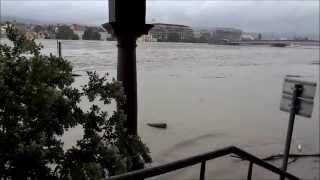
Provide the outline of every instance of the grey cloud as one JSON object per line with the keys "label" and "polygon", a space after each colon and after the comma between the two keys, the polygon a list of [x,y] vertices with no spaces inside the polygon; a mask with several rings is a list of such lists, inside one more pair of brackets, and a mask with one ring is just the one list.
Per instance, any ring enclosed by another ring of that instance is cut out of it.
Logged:
{"label": "grey cloud", "polygon": [[[237,27],[246,31],[261,32],[283,32],[312,33],[314,34],[319,32],[319,1],[240,1],[224,1],[220,0],[212,1],[197,0],[199,1],[183,0],[170,1],[160,0],[147,0],[147,21],[150,22],[154,19],[159,22],[185,24],[190,26],[208,28],[220,26],[229,27]],[[98,25],[108,21],[107,10],[107,0],[91,1],[80,0],[76,1],[23,1],[1,0],[1,15],[14,16],[45,21],[68,23],[74,23]]]}
{"label": "grey cloud", "polygon": [[52,22],[71,23],[75,23],[95,25],[103,23],[107,21],[107,1],[85,1],[81,0],[75,1],[56,1],[52,0],[46,1],[19,1],[7,0],[3,1],[1,0],[1,16],[14,16],[24,18],[46,21]]}
{"label": "grey cloud", "polygon": [[[193,26],[212,27],[220,26],[235,27],[241,28],[248,31],[291,31],[315,33],[319,32],[319,1],[206,1],[197,5],[196,3],[187,1],[185,2],[178,1],[178,2],[164,2],[164,3],[159,2],[155,2],[156,6],[149,5],[151,9],[148,15],[153,18],[155,18],[160,21],[164,21],[174,23],[178,23],[182,22]],[[178,3],[182,6],[178,8],[173,8]],[[166,9],[164,11],[160,9]]]}

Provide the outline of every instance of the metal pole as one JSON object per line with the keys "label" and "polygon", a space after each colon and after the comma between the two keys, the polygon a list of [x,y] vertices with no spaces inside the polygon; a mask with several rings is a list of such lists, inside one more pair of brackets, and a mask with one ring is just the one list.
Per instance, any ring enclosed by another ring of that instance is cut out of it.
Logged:
{"label": "metal pole", "polygon": [[[282,170],[285,171],[287,170],[288,158],[289,156],[291,143],[293,130],[294,124],[295,115],[299,107],[298,106],[298,98],[302,91],[302,86],[298,84],[297,83],[294,87],[293,95],[291,103],[291,108],[290,113],[289,122],[286,139],[284,153],[284,157],[282,166]],[[284,180],[285,178],[282,176],[280,176],[280,180]]]}
{"label": "metal pole", "polygon": [[251,180],[252,178],[252,174],[253,164],[250,160],[249,162],[249,166],[248,171],[247,180]]}
{"label": "metal pole", "polygon": [[206,161],[202,161],[201,163],[200,176],[200,180],[205,180],[205,175],[206,165]]}
{"label": "metal pole", "polygon": [[58,57],[61,58],[62,57],[61,50],[61,42],[59,41],[57,41]]}

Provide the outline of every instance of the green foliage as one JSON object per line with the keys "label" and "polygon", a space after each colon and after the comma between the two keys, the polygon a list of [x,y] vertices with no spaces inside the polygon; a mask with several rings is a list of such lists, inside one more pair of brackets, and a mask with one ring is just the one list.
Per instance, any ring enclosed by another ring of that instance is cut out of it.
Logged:
{"label": "green foliage", "polygon": [[[74,81],[70,62],[52,55],[48,56],[40,54],[41,47],[32,40],[27,40],[13,25],[8,25],[7,31],[8,39],[12,41],[13,45],[0,44],[0,173],[0,179],[100,179],[108,176],[123,173],[135,169],[138,160],[142,160],[146,163],[151,162],[148,149],[138,136],[127,135],[127,130],[125,126],[126,116],[121,109],[109,114],[94,103],[101,100],[106,106],[115,101],[121,106],[125,99],[121,83],[113,79],[109,80],[107,75],[100,77],[96,72],[88,72],[89,82],[79,90],[71,86]],[[72,149],[64,150],[61,138],[66,131],[78,125],[83,127],[84,135]],[[79,104],[83,98],[88,98],[92,105],[88,111],[80,108]]]}
{"label": "green foliage", "polygon": [[56,34],[56,39],[60,39],[73,40],[78,40],[79,38],[77,34],[74,34],[73,30],[68,26],[64,25],[58,27],[58,32]]}
{"label": "green foliage", "polygon": [[34,30],[36,33],[40,33],[39,32],[44,30],[44,28],[42,26],[38,25],[37,25],[33,28],[33,32]]}
{"label": "green foliage", "polygon": [[82,37],[83,40],[100,40],[101,35],[99,33],[97,29],[92,27],[88,27],[84,32],[83,36]]}

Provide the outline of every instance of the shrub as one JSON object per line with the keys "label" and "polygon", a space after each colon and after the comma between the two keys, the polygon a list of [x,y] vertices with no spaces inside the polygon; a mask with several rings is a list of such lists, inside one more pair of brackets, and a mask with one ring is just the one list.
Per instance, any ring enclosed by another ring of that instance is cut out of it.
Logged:
{"label": "shrub", "polygon": [[[128,135],[125,126],[126,116],[121,109],[108,113],[94,103],[101,100],[105,105],[109,105],[115,100],[120,106],[125,100],[121,83],[114,79],[110,80],[108,75],[100,77],[96,72],[87,72],[89,79],[88,83],[78,89],[73,87],[74,78],[71,64],[67,60],[51,55],[47,56],[40,53],[42,46],[37,44],[34,40],[28,40],[12,25],[8,25],[7,32],[8,38],[14,45],[0,44],[0,179],[99,179],[108,176],[126,172],[132,170],[139,159],[145,162],[151,162],[148,149],[141,141],[139,137]],[[77,141],[77,145],[64,151],[61,138],[68,129],[81,125],[84,131],[83,137]],[[92,104],[89,110],[82,110],[79,105],[82,98],[88,98]]]}
{"label": "shrub", "polygon": [[69,26],[63,25],[58,27],[58,31],[56,33],[56,38],[59,39],[74,40],[78,40],[79,38],[79,36],[73,32],[73,31]]}

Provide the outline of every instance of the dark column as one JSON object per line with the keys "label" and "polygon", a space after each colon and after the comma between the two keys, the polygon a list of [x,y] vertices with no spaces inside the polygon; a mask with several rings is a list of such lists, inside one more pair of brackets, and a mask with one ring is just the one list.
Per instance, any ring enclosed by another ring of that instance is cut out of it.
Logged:
{"label": "dark column", "polygon": [[136,58],[136,42],[137,38],[144,34],[147,34],[152,25],[147,24],[143,24],[139,26],[133,25],[135,24],[120,25],[116,23],[112,22],[111,23],[107,23],[102,26],[113,34],[117,39],[118,45],[118,52],[117,75],[117,80],[121,81],[123,85],[126,97],[125,104],[119,108],[123,109],[127,117],[127,122],[126,126],[127,126],[129,135],[137,135],[137,89],[137,81]]}
{"label": "dark column", "polygon": [[[111,33],[117,38],[118,46],[117,80],[122,82],[124,89],[126,97],[125,103],[122,106],[118,105],[118,108],[122,109],[127,116],[127,120],[125,125],[128,130],[128,135],[138,135],[137,128],[137,81],[136,58],[136,42],[137,38],[144,34],[148,34],[148,32],[152,25],[145,24],[146,4],[146,0],[109,0],[109,23],[104,24],[103,26],[107,31]],[[133,162],[131,170],[143,169],[144,165],[139,156],[135,156]],[[137,180],[141,180],[138,177]]]}
{"label": "dark column", "polygon": [[117,76],[117,80],[122,82],[124,89],[126,97],[126,101],[123,107],[119,107],[124,110],[127,116],[127,120],[128,134],[133,135],[137,135],[137,83],[136,60],[136,37],[123,35],[125,36],[118,36],[118,53]]}

